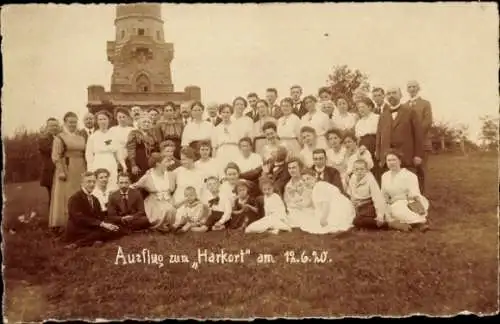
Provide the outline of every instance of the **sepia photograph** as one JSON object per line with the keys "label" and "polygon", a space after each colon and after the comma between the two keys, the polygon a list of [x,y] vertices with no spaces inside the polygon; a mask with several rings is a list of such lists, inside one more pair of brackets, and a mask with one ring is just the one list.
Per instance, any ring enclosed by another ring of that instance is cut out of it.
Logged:
{"label": "sepia photograph", "polygon": [[287,318],[403,317],[414,316],[445,317],[467,314],[482,316],[499,314],[499,113],[499,16],[496,2],[402,3],[318,3],[176,4],[143,2],[122,4],[8,4],[1,7],[3,85],[2,89],[3,203],[2,215],[3,318],[6,323],[82,320],[103,321],[185,319],[240,320]]}

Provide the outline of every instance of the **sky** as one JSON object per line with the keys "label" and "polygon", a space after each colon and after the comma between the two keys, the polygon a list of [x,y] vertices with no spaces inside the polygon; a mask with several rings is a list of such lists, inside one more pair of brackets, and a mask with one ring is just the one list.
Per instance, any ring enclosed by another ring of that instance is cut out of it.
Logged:
{"label": "sky", "polygon": [[[301,84],[305,94],[316,94],[319,87],[324,86],[333,66],[344,64],[368,74],[371,85],[385,87],[398,86],[404,90],[408,80],[419,80],[422,89],[421,96],[431,101],[435,120],[469,124],[469,137],[476,138],[480,125],[479,117],[487,114],[498,115],[498,15],[495,3],[367,3],[335,4],[254,4],[185,5],[163,4],[162,11],[166,41],[174,43],[175,56],[171,66],[175,91],[182,91],[187,84],[202,87],[202,102],[230,102],[237,96],[253,92],[263,96],[267,87],[277,87],[280,97],[288,96],[291,84]],[[4,81],[2,97],[2,133],[8,135],[21,126],[38,130],[48,117],[62,118],[65,112],[74,111],[82,115],[86,112],[87,85],[101,84],[109,91],[112,68],[106,57],[106,41],[114,40],[115,5],[36,5],[9,5],[1,8],[1,22]]]}

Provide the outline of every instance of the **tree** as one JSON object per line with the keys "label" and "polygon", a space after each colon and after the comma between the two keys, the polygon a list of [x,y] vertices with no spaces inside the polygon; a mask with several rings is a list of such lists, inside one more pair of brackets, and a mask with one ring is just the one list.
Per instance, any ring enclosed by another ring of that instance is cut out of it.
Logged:
{"label": "tree", "polygon": [[499,135],[499,127],[498,123],[499,121],[498,117],[495,117],[488,115],[480,117],[480,119],[482,122],[481,133],[480,138],[482,142],[482,147],[487,150],[496,150],[498,147]]}
{"label": "tree", "polygon": [[357,90],[366,94],[366,96],[370,89],[370,85],[368,81],[368,76],[358,70],[354,70],[350,69],[347,65],[337,65],[333,67],[332,72],[328,77],[327,84],[331,88],[332,94],[334,99],[340,96],[344,96],[347,98],[348,102],[351,107],[353,106],[353,95],[355,92]]}

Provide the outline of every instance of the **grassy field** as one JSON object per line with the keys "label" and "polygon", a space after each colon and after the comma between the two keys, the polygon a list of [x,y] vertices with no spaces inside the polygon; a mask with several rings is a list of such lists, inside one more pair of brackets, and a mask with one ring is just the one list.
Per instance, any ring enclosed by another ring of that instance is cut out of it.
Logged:
{"label": "grassy field", "polygon": [[[238,232],[176,235],[138,234],[99,247],[67,251],[47,233],[45,192],[35,183],[6,185],[6,207],[4,216],[5,316],[11,322],[78,318],[82,319],[163,318],[197,317],[216,318],[278,317],[373,315],[403,315],[417,313],[436,315],[454,314],[458,312],[491,313],[497,310],[498,275],[497,156],[431,156],[429,196],[431,203],[430,219],[431,231],[408,233],[355,231],[340,237],[307,235],[299,232],[277,235],[244,235]],[[190,263],[170,264],[169,254],[185,254],[194,262],[199,247],[216,251],[222,248],[236,252],[242,249],[252,251],[243,264],[201,264],[194,270]],[[143,248],[163,255],[165,264],[162,268],[146,264],[114,265],[119,245],[126,252],[141,252]],[[330,262],[323,264],[291,264],[286,262],[283,253],[291,249],[299,256],[303,250],[310,255],[315,251],[327,251]],[[39,213],[29,224],[17,222],[18,216],[33,210]],[[258,253],[274,255],[274,263],[257,263]]]}

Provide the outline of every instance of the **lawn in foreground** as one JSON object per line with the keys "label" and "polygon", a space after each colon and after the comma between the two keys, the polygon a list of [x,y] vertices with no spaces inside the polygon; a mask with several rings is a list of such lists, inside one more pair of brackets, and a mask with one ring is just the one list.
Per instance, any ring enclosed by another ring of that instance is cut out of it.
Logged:
{"label": "lawn in foreground", "polygon": [[[244,235],[238,232],[210,233],[192,233],[180,236],[151,234],[137,234],[97,248],[84,248],[69,252],[48,235],[44,222],[46,205],[45,194],[36,183],[8,185],[6,189],[7,202],[4,227],[17,229],[15,235],[4,230],[4,254],[6,294],[6,318],[12,321],[33,321],[51,318],[61,319],[130,318],[228,317],[319,316],[366,315],[400,315],[419,313],[438,315],[451,314],[466,310],[476,313],[490,313],[497,310],[498,269],[497,160],[496,156],[479,156],[459,157],[442,155],[431,158],[429,196],[432,206],[430,214],[432,230],[426,233],[412,233],[356,231],[340,237],[308,235],[298,232],[277,235]],[[169,254],[185,254],[195,261],[198,248],[217,251],[223,248],[228,251],[251,250],[244,264],[200,264],[198,269],[191,268],[191,264],[169,264]],[[140,252],[145,248],[164,255],[164,267],[142,264],[114,265],[119,245],[126,252]],[[330,262],[323,264],[291,264],[285,262],[284,251],[293,251],[297,254],[327,251]],[[29,211],[33,206],[43,214],[27,225],[16,222],[18,215]],[[258,253],[272,254],[276,259],[274,264],[257,264],[256,259]]]}

